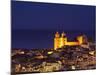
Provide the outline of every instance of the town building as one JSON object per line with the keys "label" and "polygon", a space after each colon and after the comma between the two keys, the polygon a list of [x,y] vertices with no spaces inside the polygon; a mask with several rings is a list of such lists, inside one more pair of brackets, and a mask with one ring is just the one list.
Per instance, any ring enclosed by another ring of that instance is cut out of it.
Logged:
{"label": "town building", "polygon": [[81,45],[85,42],[88,42],[83,40],[88,40],[84,38],[86,36],[82,36],[82,35],[77,37],[77,41],[68,41],[68,38],[67,38],[65,33],[64,32],[60,35],[62,36],[60,36],[59,32],[56,32],[54,40],[54,50],[59,49],[57,48],[61,48],[66,45],[66,46],[70,46]]}

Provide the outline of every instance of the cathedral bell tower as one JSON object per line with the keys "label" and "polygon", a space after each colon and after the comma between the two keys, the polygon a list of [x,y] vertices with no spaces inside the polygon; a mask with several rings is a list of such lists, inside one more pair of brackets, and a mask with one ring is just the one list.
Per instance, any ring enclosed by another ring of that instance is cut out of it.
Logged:
{"label": "cathedral bell tower", "polygon": [[66,34],[64,32],[61,34],[60,43],[60,48],[65,45],[66,45],[67,39]]}
{"label": "cathedral bell tower", "polygon": [[54,50],[55,50],[60,47],[60,34],[57,32],[56,32],[54,40]]}

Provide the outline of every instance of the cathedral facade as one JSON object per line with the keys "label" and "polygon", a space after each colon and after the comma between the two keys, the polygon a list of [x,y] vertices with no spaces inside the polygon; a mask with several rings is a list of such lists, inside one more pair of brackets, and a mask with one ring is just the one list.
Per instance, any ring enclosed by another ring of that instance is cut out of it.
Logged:
{"label": "cathedral facade", "polygon": [[68,41],[68,38],[67,38],[65,33],[63,32],[60,36],[59,32],[56,32],[54,40],[54,50],[55,50],[59,48],[61,48],[66,45],[67,46],[72,46],[79,45],[83,44],[84,40],[83,36],[79,36],[77,37],[77,41]]}

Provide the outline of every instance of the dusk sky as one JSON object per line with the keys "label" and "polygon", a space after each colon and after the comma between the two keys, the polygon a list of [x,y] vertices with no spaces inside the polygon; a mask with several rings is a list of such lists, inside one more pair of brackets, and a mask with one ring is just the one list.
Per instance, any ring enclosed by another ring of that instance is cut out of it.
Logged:
{"label": "dusk sky", "polygon": [[[75,31],[73,30],[82,31],[91,31],[89,32],[95,31],[95,12],[96,14],[95,9],[96,9],[95,6],[88,6],[76,5],[60,4],[43,3],[34,2],[12,1],[12,14],[11,12],[12,18],[12,30],[36,30],[34,31],[43,30],[51,30],[49,31],[55,30],[55,31],[59,30],[68,31],[66,30],[71,31]],[[22,37],[19,38],[18,36],[18,35],[22,35],[24,33],[20,34],[16,35],[14,31],[13,32],[13,36],[12,38],[13,42],[12,40],[13,47],[22,47],[20,46],[25,47],[32,48],[32,47],[31,43],[26,44],[22,43],[22,39],[19,39],[22,38]],[[47,48],[48,46],[44,44],[41,48],[46,46]],[[38,42],[37,45],[35,44],[37,46],[32,46],[34,47],[38,47]],[[16,42],[15,40],[17,40],[17,44]],[[51,46],[50,46],[48,47],[53,47]],[[27,38],[26,40],[28,40]],[[16,36],[18,37],[15,37]],[[20,43],[22,44],[19,44]]]}

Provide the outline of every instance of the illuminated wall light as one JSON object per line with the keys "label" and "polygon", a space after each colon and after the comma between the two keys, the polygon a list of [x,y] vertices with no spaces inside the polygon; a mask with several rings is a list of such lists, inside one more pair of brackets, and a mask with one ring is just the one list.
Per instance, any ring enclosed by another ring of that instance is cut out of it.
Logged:
{"label": "illuminated wall light", "polygon": [[54,52],[48,52],[48,54],[52,54]]}
{"label": "illuminated wall light", "polygon": [[71,66],[71,67],[74,71],[76,69],[75,66]]}

